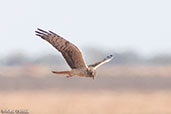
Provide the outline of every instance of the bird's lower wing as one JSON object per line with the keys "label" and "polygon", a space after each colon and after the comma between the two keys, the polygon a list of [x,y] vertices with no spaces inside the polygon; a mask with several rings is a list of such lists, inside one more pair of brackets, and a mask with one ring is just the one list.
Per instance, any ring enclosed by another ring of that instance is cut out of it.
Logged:
{"label": "bird's lower wing", "polygon": [[89,65],[88,67],[94,67],[92,68],[96,69],[105,63],[106,63],[112,60],[113,56],[111,55],[109,56],[108,56],[101,61],[98,62],[94,64]]}

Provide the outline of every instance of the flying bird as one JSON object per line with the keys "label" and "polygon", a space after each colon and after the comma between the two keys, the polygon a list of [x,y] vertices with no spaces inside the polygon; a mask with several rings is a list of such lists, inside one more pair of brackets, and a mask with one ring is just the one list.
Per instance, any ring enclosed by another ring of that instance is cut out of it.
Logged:
{"label": "flying bird", "polygon": [[65,76],[68,78],[74,76],[89,77],[94,79],[96,76],[96,69],[103,64],[110,61],[113,57],[114,56],[110,55],[105,58],[101,61],[97,62],[98,63],[92,64],[87,66],[84,61],[81,51],[73,44],[55,33],[51,31],[48,31],[48,32],[38,28],[36,31],[35,30],[37,36],[41,36],[40,37],[48,42],[60,52],[62,52],[61,53],[69,66],[70,66],[71,70],[69,71],[52,71],[52,73],[59,74],[67,75]]}

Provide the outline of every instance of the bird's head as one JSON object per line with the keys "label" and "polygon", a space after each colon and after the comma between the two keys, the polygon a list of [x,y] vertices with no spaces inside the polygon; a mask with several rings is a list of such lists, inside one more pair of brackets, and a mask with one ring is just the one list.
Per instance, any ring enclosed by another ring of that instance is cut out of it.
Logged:
{"label": "bird's head", "polygon": [[92,68],[88,68],[87,70],[88,76],[94,79],[95,79],[96,75],[96,70],[95,70]]}

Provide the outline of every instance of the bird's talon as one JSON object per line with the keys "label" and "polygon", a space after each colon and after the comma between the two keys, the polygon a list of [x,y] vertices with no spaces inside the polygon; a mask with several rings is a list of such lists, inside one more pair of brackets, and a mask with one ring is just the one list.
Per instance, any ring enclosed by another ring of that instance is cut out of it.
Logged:
{"label": "bird's talon", "polygon": [[71,76],[65,76],[68,78],[73,77]]}

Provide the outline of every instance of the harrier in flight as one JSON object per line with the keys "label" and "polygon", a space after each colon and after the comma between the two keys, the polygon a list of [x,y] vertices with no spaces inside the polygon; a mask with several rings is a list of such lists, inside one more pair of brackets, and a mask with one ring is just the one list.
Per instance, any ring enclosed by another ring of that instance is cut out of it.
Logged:
{"label": "harrier in flight", "polygon": [[67,75],[68,78],[73,76],[75,75],[83,77],[89,77],[94,79],[96,75],[96,69],[103,64],[110,61],[113,58],[112,55],[108,56],[101,61],[94,64],[89,65],[87,66],[84,61],[82,55],[80,51],[75,45],[61,37],[55,33],[51,31],[47,31],[49,32],[39,29],[38,28],[36,32],[35,30],[37,36],[39,36],[43,39],[47,41],[59,51],[63,56],[68,64],[71,68],[71,70],[69,71],[52,71],[52,73],[58,74],[62,74]]}

